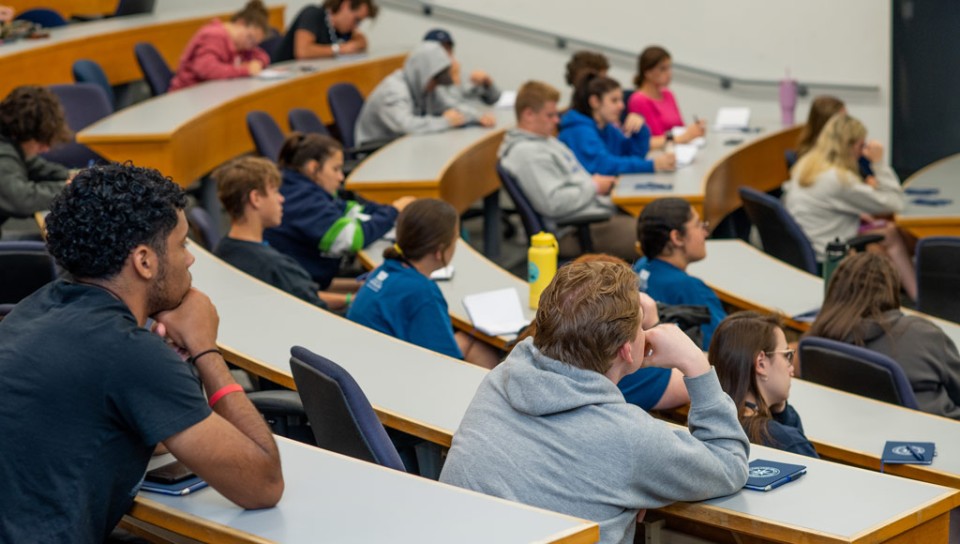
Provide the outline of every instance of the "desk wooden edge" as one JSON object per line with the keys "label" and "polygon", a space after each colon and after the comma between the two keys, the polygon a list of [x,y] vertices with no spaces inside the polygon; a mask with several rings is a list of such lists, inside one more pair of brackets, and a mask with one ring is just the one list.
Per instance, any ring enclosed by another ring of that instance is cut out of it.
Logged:
{"label": "desk wooden edge", "polygon": [[960,505],[960,491],[950,488],[939,496],[928,501],[903,514],[892,523],[882,523],[855,536],[853,542],[947,542],[949,534],[949,524],[950,510]]}
{"label": "desk wooden edge", "polygon": [[133,505],[127,515],[149,524],[154,525],[175,533],[204,542],[221,542],[225,541],[249,544],[272,544],[273,541],[256,536],[170,507],[145,497],[141,494],[135,497]]}

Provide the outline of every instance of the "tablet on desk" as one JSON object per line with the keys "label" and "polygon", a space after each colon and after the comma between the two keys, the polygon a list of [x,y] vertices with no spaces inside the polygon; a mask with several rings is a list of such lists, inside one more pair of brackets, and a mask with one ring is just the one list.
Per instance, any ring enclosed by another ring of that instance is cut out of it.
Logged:
{"label": "tablet on desk", "polygon": [[759,491],[769,491],[799,478],[807,472],[806,466],[759,459],[749,462],[749,476],[744,488]]}
{"label": "tablet on desk", "polygon": [[179,461],[176,461],[147,471],[140,490],[163,494],[181,496],[206,487],[208,484]]}

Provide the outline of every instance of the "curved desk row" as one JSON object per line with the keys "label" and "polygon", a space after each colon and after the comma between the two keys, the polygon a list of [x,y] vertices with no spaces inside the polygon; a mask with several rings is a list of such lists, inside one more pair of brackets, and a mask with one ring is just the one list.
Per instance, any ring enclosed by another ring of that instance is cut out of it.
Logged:
{"label": "curved desk row", "polygon": [[[98,62],[104,70],[111,84],[129,83],[144,78],[134,56],[134,45],[139,42],[148,42],[153,44],[171,67],[176,67],[185,46],[196,31],[215,17],[225,20],[233,14],[219,10],[196,8],[173,13],[134,15],[82,23],[51,29],[49,38],[34,40],[22,40],[0,46],[0,97],[6,96],[12,89],[20,85],[47,85],[73,82],[72,65],[78,59],[89,59]],[[269,6],[271,27],[284,28],[284,5]],[[78,1],[73,4],[91,5],[103,2],[92,0],[82,2]]]}
{"label": "curved desk row", "polygon": [[[199,248],[190,247],[197,260],[191,269],[195,286],[210,296],[221,315],[219,343],[229,360],[253,372],[290,386],[289,347],[298,343],[330,358],[349,370],[365,392],[384,423],[447,447],[486,370],[413,346],[365,328],[300,301],[238,271]],[[678,503],[659,510],[660,514],[686,523],[716,527],[739,534],[780,541],[877,542],[899,538],[942,538],[948,527],[947,512],[960,504],[960,496],[953,490],[805,458],[759,446],[751,447],[751,456],[810,465],[810,475],[767,495],[747,491],[701,503]]]}
{"label": "curved desk row", "polygon": [[745,185],[765,192],[777,188],[789,177],[784,156],[785,151],[795,146],[800,126],[779,130],[769,124],[761,126],[760,132],[744,133],[708,132],[706,145],[699,150],[693,163],[674,172],[624,175],[612,195],[614,203],[632,215],[638,216],[644,207],[654,200],[666,197],[679,197],[691,203],[703,219],[714,227],[741,205],[738,188]]}
{"label": "curved desk row", "polygon": [[[960,160],[960,155],[954,155],[938,161],[922,169],[906,180],[903,186],[907,192],[907,204],[903,212],[896,216],[897,225],[909,231],[917,238],[929,236],[960,236]],[[911,194],[912,190],[922,194]]]}
{"label": "curved desk row", "polygon": [[[277,442],[282,457],[285,486],[284,497],[276,507],[245,512],[210,487],[181,498],[140,492],[128,516],[204,542],[236,542],[262,544],[267,542],[304,543],[314,542],[361,543],[412,541],[424,543],[524,543],[528,542],[575,543],[597,542],[600,531],[596,523],[484,495],[393,470],[278,437]],[[155,465],[169,462],[173,456],[166,455]]]}
{"label": "curved desk row", "polygon": [[288,110],[299,107],[313,109],[327,124],[333,120],[326,103],[326,89],[335,83],[351,82],[366,95],[388,74],[403,64],[405,54],[394,51],[284,64],[290,77],[279,79],[244,78],[209,82],[154,98],[118,112],[90,126],[77,134],[77,140],[106,158],[117,161],[132,160],[135,164],[158,169],[185,187],[224,162],[255,149],[246,125],[246,114],[255,110],[266,111],[282,127],[287,127]]}

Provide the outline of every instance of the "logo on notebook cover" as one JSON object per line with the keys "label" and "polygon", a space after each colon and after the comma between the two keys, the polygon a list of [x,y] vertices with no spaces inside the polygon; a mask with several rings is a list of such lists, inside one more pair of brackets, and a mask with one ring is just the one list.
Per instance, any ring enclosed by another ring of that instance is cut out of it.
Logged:
{"label": "logo on notebook cover", "polygon": [[749,468],[749,478],[767,478],[776,476],[780,474],[780,469],[773,467],[759,466],[755,466]]}
{"label": "logo on notebook cover", "polygon": [[914,452],[918,455],[923,456],[926,451],[922,446],[914,445],[910,446],[906,445],[900,445],[895,447],[891,450],[894,454],[902,456],[913,456]]}

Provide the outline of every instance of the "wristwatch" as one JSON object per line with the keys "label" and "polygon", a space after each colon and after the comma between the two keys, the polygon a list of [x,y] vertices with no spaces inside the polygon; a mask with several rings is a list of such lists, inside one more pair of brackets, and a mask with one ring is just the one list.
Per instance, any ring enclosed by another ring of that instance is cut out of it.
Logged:
{"label": "wristwatch", "polygon": [[335,57],[339,56],[340,52],[340,44],[338,43],[332,43],[331,47],[333,54],[334,58]]}
{"label": "wristwatch", "polygon": [[668,131],[665,136],[667,142],[673,142],[676,140],[672,131]]}

